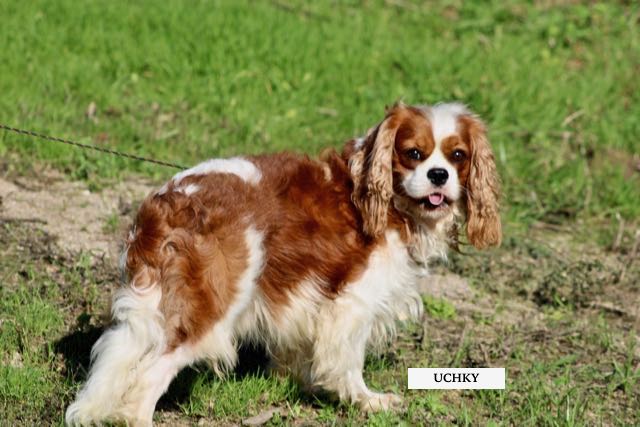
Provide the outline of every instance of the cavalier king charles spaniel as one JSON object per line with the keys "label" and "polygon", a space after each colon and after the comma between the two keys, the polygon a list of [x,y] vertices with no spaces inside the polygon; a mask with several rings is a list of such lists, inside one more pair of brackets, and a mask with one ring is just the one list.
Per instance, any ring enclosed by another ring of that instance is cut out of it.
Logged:
{"label": "cavalier king charles spaniel", "polygon": [[466,224],[466,239],[478,249],[501,243],[496,167],[483,122],[463,105],[455,103],[411,107],[400,103],[389,109],[383,121],[362,138],[349,141],[341,153],[326,151],[319,159],[288,153],[209,160],[179,174],[143,201],[129,235],[121,262],[127,283],[115,292],[112,307],[113,324],[92,347],[90,376],[65,414],[71,426],[122,419],[133,425],[151,425],[156,403],[181,368],[205,360],[217,373],[234,366],[240,342],[264,345],[275,367],[296,377],[309,390],[327,392],[366,411],[385,410],[400,403],[399,396],[371,391],[363,380],[365,350],[393,338],[397,320],[419,319],[423,309],[416,282],[426,274],[429,260],[445,256],[448,248],[458,244],[458,225]]}

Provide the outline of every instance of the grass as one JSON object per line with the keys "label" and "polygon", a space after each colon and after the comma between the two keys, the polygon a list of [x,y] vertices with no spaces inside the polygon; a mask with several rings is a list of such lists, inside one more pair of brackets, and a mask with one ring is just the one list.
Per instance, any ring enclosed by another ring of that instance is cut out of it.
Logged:
{"label": "grass", "polygon": [[[313,154],[361,133],[381,119],[385,106],[398,99],[417,104],[461,99],[487,121],[503,184],[505,243],[499,251],[454,256],[447,267],[468,280],[475,297],[463,303],[443,297],[425,297],[425,332],[411,327],[391,349],[367,359],[367,382],[376,388],[405,394],[404,410],[365,417],[353,408],[308,396],[288,379],[270,377],[258,371],[238,374],[223,382],[203,372],[186,371],[161,403],[157,420],[169,424],[207,419],[231,424],[273,406],[286,408],[288,415],[273,415],[271,425],[285,425],[304,420],[312,424],[390,425],[439,424],[533,425],[636,424],[640,421],[640,357],[637,328],[638,262],[630,258],[640,211],[640,82],[640,6],[633,2],[444,1],[440,2],[386,1],[347,2],[249,1],[82,2],[0,2],[0,45],[0,122],[123,151],[189,165],[206,158],[287,149]],[[100,333],[111,287],[118,281],[114,264],[87,254],[66,255],[36,224],[0,222],[0,412],[7,424],[61,424],[63,411],[84,375],[90,346]],[[36,175],[49,165],[94,189],[138,175],[164,180],[174,171],[2,132],[0,136],[0,171],[11,176]],[[506,392],[406,392],[407,366],[460,366],[505,366],[508,383]],[[107,217],[102,230],[115,233],[123,220],[116,212]]]}
{"label": "grass", "polygon": [[422,298],[425,311],[427,315],[438,318],[443,319],[450,319],[455,318],[456,313],[455,308],[450,302],[445,299],[441,298],[436,298],[432,296],[428,295],[424,295]]}

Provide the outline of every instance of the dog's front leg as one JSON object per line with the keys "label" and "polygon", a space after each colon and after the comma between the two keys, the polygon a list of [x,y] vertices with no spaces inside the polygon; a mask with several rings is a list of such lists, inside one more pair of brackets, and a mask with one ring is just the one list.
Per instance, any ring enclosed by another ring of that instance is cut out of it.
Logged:
{"label": "dog's front leg", "polygon": [[399,396],[389,393],[377,393],[368,389],[363,378],[363,373],[366,345],[371,333],[373,319],[371,313],[366,310],[359,310],[358,303],[353,301],[348,296],[343,296],[323,308],[317,325],[311,372],[311,376],[315,386],[321,387],[328,392],[335,393],[340,400],[359,405],[363,411],[374,411],[387,410],[399,405],[402,401]]}

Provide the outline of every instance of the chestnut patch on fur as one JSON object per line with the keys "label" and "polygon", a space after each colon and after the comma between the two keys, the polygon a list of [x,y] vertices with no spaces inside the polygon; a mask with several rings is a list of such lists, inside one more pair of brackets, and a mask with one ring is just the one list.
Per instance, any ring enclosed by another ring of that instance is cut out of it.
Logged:
{"label": "chestnut patch on fur", "polygon": [[265,231],[265,249],[267,258],[263,272],[259,280],[259,285],[277,312],[279,306],[287,303],[290,292],[304,280],[313,279],[322,285],[321,292],[332,299],[348,282],[356,279],[363,271],[374,244],[362,235],[360,214],[351,202],[351,180],[343,160],[334,152],[324,156],[331,172],[331,180],[327,181],[322,163],[312,160],[307,157],[285,154],[252,158],[263,174],[263,180],[258,190],[263,194],[263,205],[258,210],[267,210],[268,214],[260,216],[256,223],[257,229]]}

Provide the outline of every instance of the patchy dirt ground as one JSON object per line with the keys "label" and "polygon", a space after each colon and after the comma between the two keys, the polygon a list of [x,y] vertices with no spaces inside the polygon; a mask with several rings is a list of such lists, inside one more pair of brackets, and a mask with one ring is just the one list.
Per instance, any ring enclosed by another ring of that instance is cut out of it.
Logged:
{"label": "patchy dirt ground", "polygon": [[[577,225],[555,226],[540,224],[524,231],[509,230],[502,249],[479,253],[463,247],[467,254],[453,254],[449,263],[435,266],[433,275],[422,283],[426,314],[423,324],[406,330],[395,345],[382,355],[368,360],[367,379],[375,388],[385,389],[392,383],[405,397],[407,409],[389,422],[429,423],[462,422],[471,410],[473,422],[500,419],[517,424],[534,412],[557,414],[568,410],[577,421],[600,424],[633,424],[640,415],[640,280],[637,237],[632,225],[615,232],[610,248],[603,248],[575,232]],[[88,365],[88,352],[103,328],[110,293],[118,283],[117,260],[120,240],[140,200],[156,186],[138,179],[93,192],[84,183],[70,182],[50,171],[36,178],[0,178],[0,271],[4,297],[12,297],[21,284],[37,289],[34,294],[53,305],[63,320],[54,336],[43,335],[30,341],[23,337],[16,348],[2,353],[2,363],[20,370],[36,354],[42,353],[42,372],[54,383],[59,382],[65,393],[52,393],[46,412],[33,411],[29,416],[12,407],[8,415],[25,423],[43,421],[56,423]],[[480,366],[507,367],[510,390],[502,395],[478,394],[457,391],[423,395],[405,391],[405,373],[408,366]],[[295,410],[278,400],[251,403],[246,414],[225,414],[221,419],[228,425],[256,419],[265,424],[278,417],[288,424],[325,425],[327,409],[304,399]],[[216,425],[222,414],[203,396],[203,409],[192,409],[188,396],[191,385],[180,391],[177,385],[161,403],[156,419],[159,425]],[[347,424],[365,422],[367,418],[344,409],[331,409],[331,416]],[[3,312],[0,332],[15,319]]]}
{"label": "patchy dirt ground", "polygon": [[143,199],[154,187],[151,183],[138,179],[122,182],[98,192],[92,192],[85,183],[69,181],[54,171],[45,171],[37,179],[21,177],[11,180],[0,177],[0,211],[2,221],[32,222],[38,224],[43,231],[56,238],[61,249],[71,252],[88,251],[97,256],[105,255],[116,258],[119,250],[119,231],[123,223],[129,222],[132,215],[132,204]]}

